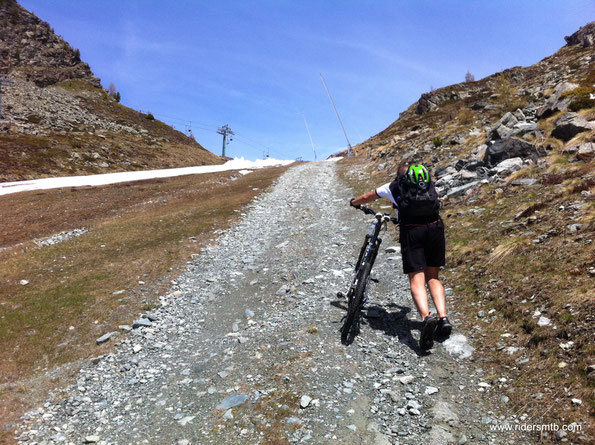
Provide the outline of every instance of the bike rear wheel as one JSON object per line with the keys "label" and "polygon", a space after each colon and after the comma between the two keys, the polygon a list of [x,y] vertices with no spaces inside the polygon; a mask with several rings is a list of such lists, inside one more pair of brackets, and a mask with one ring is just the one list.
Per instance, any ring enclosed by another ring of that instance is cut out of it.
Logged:
{"label": "bike rear wheel", "polygon": [[357,332],[358,321],[364,299],[365,292],[372,265],[368,262],[364,262],[359,269],[357,276],[357,282],[353,294],[353,298],[349,299],[347,313],[341,332],[341,339],[344,344],[354,337]]}

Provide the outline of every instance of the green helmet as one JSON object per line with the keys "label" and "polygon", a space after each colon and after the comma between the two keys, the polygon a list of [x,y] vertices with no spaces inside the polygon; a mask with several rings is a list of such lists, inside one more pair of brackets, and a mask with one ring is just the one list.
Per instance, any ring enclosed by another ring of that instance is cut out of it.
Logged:
{"label": "green helmet", "polygon": [[421,185],[423,183],[424,185],[430,182],[430,175],[427,169],[423,165],[419,164],[417,165],[413,165],[409,167],[406,174],[408,179],[411,184],[417,184]]}

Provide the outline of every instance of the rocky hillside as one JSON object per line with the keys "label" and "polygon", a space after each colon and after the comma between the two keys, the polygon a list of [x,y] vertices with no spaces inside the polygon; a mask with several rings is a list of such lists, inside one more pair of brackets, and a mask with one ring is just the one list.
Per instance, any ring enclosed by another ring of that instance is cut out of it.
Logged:
{"label": "rocky hillside", "polygon": [[503,367],[517,375],[518,382],[510,397],[537,416],[548,408],[546,419],[561,423],[582,419],[586,427],[594,411],[595,355],[591,339],[595,308],[595,259],[593,247],[595,236],[595,22],[591,22],[566,39],[567,44],[554,54],[529,67],[515,67],[479,80],[461,83],[425,93],[385,130],[354,148],[355,156],[343,161],[347,179],[362,191],[391,180],[400,161],[421,162],[431,167],[444,205],[442,213],[448,228],[448,257],[447,281],[456,291],[451,310],[465,313],[464,325],[474,336],[494,373]]}
{"label": "rocky hillside", "polygon": [[50,26],[12,0],[0,0],[0,76],[9,82],[2,86],[2,118],[0,122],[0,181],[7,181],[47,176],[98,173],[151,168],[161,168],[222,163],[223,159],[207,151],[194,140],[155,119],[150,113],[142,113],[124,106],[102,88],[100,80],[94,76],[89,66],[81,60],[80,52],[58,36]]}

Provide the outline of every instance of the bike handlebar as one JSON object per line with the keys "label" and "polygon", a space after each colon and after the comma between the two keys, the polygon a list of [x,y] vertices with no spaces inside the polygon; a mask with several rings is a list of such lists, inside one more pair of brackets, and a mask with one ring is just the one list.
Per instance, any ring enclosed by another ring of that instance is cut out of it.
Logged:
{"label": "bike handlebar", "polygon": [[366,214],[373,215],[379,220],[382,219],[385,221],[389,221],[393,223],[394,224],[398,224],[399,220],[395,217],[390,217],[388,213],[381,213],[377,212],[371,208],[363,205],[360,205],[356,207],[356,208],[362,211]]}

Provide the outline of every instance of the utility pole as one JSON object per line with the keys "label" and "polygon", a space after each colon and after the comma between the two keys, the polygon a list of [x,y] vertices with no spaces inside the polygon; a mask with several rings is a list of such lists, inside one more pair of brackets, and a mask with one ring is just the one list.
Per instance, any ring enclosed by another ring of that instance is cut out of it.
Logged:
{"label": "utility pole", "polygon": [[222,157],[226,157],[225,156],[226,141],[227,135],[230,135],[229,142],[228,140],[227,144],[233,140],[231,136],[235,135],[234,134],[234,133],[226,123],[225,125],[218,129],[217,133],[223,135],[222,153]]}
{"label": "utility pole", "polygon": [[302,114],[304,121],[309,137],[314,154],[315,161],[317,161],[317,157],[315,149],[311,135],[307,121],[304,113],[302,111]]}
{"label": "utility pole", "polygon": [[3,119],[2,108],[2,86],[9,86],[14,84],[14,82],[6,77],[7,76],[3,76],[1,77],[0,78],[0,119]]}
{"label": "utility pole", "polygon": [[343,125],[338,112],[335,105],[329,90],[327,86],[324,78],[320,72],[320,76],[322,80],[328,95],[333,107],[338,119],[346,139],[348,147],[348,156],[349,158],[352,154],[352,147],[350,143]]}

